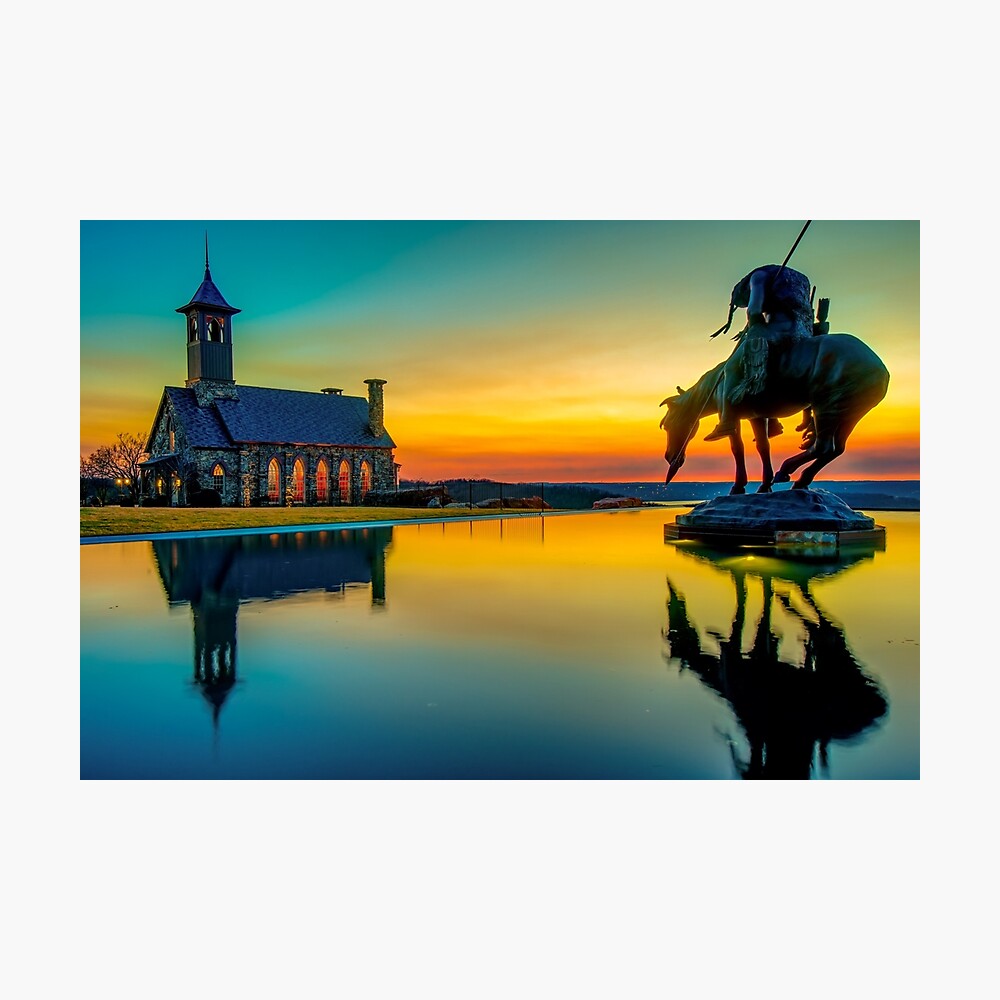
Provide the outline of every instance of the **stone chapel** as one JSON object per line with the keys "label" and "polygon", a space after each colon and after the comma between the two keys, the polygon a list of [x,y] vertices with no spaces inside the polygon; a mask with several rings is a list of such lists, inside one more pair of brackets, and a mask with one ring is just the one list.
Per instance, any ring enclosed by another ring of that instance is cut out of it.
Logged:
{"label": "stone chapel", "polygon": [[275,504],[358,504],[369,491],[387,492],[397,489],[398,467],[394,461],[395,443],[384,428],[383,379],[367,378],[368,398],[344,395],[342,388],[326,388],[313,392],[239,385],[233,377],[233,319],[241,310],[227,303],[211,277],[206,236],[204,279],[188,303],[175,310],[183,316],[188,370],[184,387],[165,385],[147,441],[148,458],[142,463],[144,499],[174,506],[215,504],[216,493],[224,506],[253,506]]}

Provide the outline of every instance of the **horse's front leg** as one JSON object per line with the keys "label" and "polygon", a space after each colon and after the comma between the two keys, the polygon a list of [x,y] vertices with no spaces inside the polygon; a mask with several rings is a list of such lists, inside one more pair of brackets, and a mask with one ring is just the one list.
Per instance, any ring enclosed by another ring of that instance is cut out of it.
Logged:
{"label": "horse's front leg", "polygon": [[734,484],[730,491],[730,495],[740,495],[745,494],[748,481],[745,459],[745,451],[741,431],[741,422],[737,421],[735,430],[730,436],[730,443],[736,469]]}
{"label": "horse's front leg", "polygon": [[756,448],[761,460],[762,470],[762,481],[757,493],[771,493],[774,480],[774,474],[771,462],[769,439],[767,433],[767,418],[755,418],[750,420],[750,424],[753,431]]}

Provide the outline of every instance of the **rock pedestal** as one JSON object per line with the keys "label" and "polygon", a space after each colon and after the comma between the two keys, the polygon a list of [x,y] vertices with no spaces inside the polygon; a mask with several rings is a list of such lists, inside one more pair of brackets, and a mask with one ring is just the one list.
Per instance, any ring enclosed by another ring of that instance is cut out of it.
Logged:
{"label": "rock pedestal", "polygon": [[787,490],[776,493],[722,496],[700,504],[688,513],[679,515],[674,524],[665,525],[665,539],[693,538],[707,541],[782,547],[812,547],[837,548],[850,543],[867,543],[884,541],[885,529],[875,523],[874,519],[852,509],[839,497],[818,489],[808,490]]}

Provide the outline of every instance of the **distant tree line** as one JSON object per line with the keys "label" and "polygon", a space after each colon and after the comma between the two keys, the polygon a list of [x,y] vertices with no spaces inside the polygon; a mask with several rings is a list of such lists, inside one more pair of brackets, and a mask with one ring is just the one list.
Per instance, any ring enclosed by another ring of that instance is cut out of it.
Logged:
{"label": "distant tree line", "polygon": [[99,447],[88,457],[81,456],[80,463],[81,489],[81,504],[93,496],[102,504],[107,503],[112,487],[118,491],[118,496],[125,495],[132,503],[137,503],[140,495],[140,463],[145,456],[146,437],[137,434],[119,433],[114,444]]}
{"label": "distant tree line", "polygon": [[479,500],[488,496],[542,494],[545,502],[555,509],[590,509],[597,500],[608,497],[622,497],[621,493],[614,493],[575,484],[545,483],[503,482],[485,478],[450,478],[432,482],[418,479],[400,481],[400,490],[418,489],[422,490],[434,487],[445,487],[452,498],[462,503],[470,495]]}

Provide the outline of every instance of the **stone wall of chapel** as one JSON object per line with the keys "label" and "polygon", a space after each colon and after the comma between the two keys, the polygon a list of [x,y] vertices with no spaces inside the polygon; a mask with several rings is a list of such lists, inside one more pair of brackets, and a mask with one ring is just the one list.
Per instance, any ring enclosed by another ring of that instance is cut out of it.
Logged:
{"label": "stone wall of chapel", "polygon": [[214,489],[212,471],[217,463],[224,469],[223,491],[221,497],[223,506],[242,506],[242,491],[240,453],[235,449],[192,449],[182,456],[186,465],[196,473],[201,489]]}
{"label": "stone wall of chapel", "polygon": [[[147,451],[152,457],[167,454],[173,451],[183,451],[187,446],[187,440],[183,427],[174,419],[173,408],[168,398],[165,402],[147,445]],[[175,432],[175,438],[174,449],[170,448],[169,431],[172,426]]]}
{"label": "stone wall of chapel", "polygon": [[[351,504],[359,503],[362,461],[367,460],[372,470],[371,490],[390,490],[394,488],[394,464],[391,450],[374,448],[370,449],[277,445],[272,446],[258,446],[249,450],[248,463],[255,468],[251,477],[254,485],[252,503],[270,504],[267,494],[267,471],[272,458],[277,459],[281,473],[278,504],[284,505],[285,485],[293,476],[295,460],[302,459],[304,467],[305,505],[339,504],[339,472],[341,461],[346,460],[351,470]],[[320,460],[326,460],[328,472],[328,497],[325,501],[317,498],[316,473]]]}
{"label": "stone wall of chapel", "polygon": [[395,473],[393,453],[385,449],[371,449],[366,456],[372,467],[372,477],[371,490],[378,492],[389,492],[395,490]]}
{"label": "stone wall of chapel", "polygon": [[[152,458],[174,453],[178,453],[179,457],[178,465],[182,467],[190,457],[190,453],[184,428],[175,419],[171,402],[168,397],[164,402],[147,443],[146,453]],[[185,500],[185,488],[182,484],[179,494],[174,491],[172,483],[173,476],[161,470],[152,471],[144,477],[145,483],[142,495],[152,497],[157,495],[156,480],[163,477],[166,481],[163,492],[169,495],[176,493],[176,502],[183,504]],[[174,447],[170,448],[170,429],[174,429]]]}

